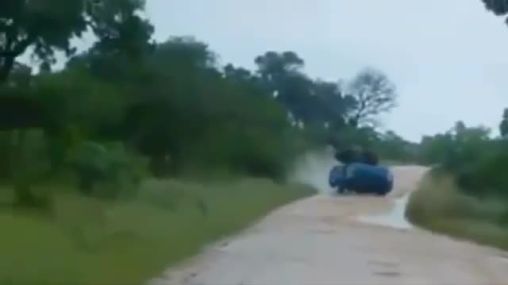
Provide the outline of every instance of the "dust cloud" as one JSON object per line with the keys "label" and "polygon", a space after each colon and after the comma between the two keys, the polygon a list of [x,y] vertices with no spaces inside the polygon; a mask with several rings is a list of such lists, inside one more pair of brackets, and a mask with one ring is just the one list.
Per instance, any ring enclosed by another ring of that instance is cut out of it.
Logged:
{"label": "dust cloud", "polygon": [[297,159],[289,176],[291,182],[305,184],[313,187],[322,194],[331,194],[335,191],[328,185],[328,176],[331,169],[338,163],[334,158],[334,153],[333,148],[324,149],[308,152]]}

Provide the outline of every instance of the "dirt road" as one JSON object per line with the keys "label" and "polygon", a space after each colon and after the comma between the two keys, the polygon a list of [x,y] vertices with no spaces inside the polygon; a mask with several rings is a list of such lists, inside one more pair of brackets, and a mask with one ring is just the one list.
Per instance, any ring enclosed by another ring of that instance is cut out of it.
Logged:
{"label": "dirt road", "polygon": [[238,236],[211,247],[200,256],[168,272],[153,284],[188,285],[257,285],[394,284],[455,284],[459,285],[508,284],[508,255],[497,250],[455,240],[416,229],[400,229],[361,222],[358,217],[379,214],[390,211],[396,198],[412,191],[425,172],[422,167],[401,167],[394,170],[397,183],[395,191],[386,199],[363,197],[334,198],[323,194],[284,207],[274,212],[259,223]]}

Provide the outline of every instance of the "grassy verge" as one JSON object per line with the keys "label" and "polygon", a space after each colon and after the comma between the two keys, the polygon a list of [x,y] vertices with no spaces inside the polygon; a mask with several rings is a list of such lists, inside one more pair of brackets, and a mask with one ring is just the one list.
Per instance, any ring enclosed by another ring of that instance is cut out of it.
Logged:
{"label": "grassy verge", "polygon": [[435,174],[429,174],[422,183],[419,190],[411,196],[406,214],[413,223],[436,232],[444,233],[457,238],[461,238],[471,240],[483,244],[508,249],[508,225],[507,221],[508,207],[508,201],[496,199],[478,199],[461,193],[450,176]]}
{"label": "grassy verge", "polygon": [[150,181],[144,184],[136,201],[112,202],[89,199],[59,191],[54,196],[52,211],[38,212],[7,208],[0,210],[0,226],[2,230],[0,237],[0,284],[35,284],[40,285],[79,284],[139,284],[159,274],[168,266],[198,252],[204,245],[241,229],[278,206],[313,193],[309,188],[298,186],[280,186],[265,180],[244,180],[233,183],[208,185],[175,181]]}

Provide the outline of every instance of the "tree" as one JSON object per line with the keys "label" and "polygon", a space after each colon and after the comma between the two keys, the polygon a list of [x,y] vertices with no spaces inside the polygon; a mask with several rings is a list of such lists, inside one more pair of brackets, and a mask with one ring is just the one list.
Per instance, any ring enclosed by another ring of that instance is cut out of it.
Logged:
{"label": "tree", "polygon": [[502,137],[505,138],[508,136],[508,108],[504,110],[503,117],[502,121],[500,125],[500,132]]}
{"label": "tree", "polygon": [[296,53],[289,51],[279,53],[271,51],[261,56],[256,57],[255,62],[257,64],[259,73],[265,81],[275,84],[279,77],[283,77],[290,73],[298,73],[304,65],[304,61]]}
{"label": "tree", "polygon": [[424,136],[420,144],[420,154],[422,162],[426,164],[434,164],[446,162],[454,148],[454,141],[453,136],[449,133],[444,134],[438,134],[434,136]]}
{"label": "tree", "polygon": [[248,82],[252,80],[253,79],[253,75],[249,70],[242,68],[238,68],[231,64],[229,64],[224,67],[223,72],[224,76],[227,78],[236,82]]}
{"label": "tree", "polygon": [[296,53],[289,51],[280,53],[271,51],[259,56],[254,60],[258,67],[258,74],[260,75],[263,87],[281,103],[292,117],[295,124],[302,123],[308,123],[314,120],[315,107],[316,102],[312,96],[313,81],[300,71],[304,67],[304,62]]}
{"label": "tree", "polygon": [[135,57],[144,54],[150,43],[151,36],[154,30],[153,26],[147,21],[139,16],[138,12],[144,9],[145,4],[145,0],[87,0],[95,3],[90,5],[89,14],[91,21],[88,21],[90,28],[99,39],[92,50],[100,53],[115,54],[121,53],[130,57]]}
{"label": "tree", "polygon": [[[125,126],[127,142],[149,158],[151,168],[155,174],[162,175],[174,174],[196,168],[209,170],[215,167],[237,173],[265,176],[276,178],[283,176],[285,163],[292,157],[300,134],[292,129],[287,119],[289,111],[284,104],[277,102],[259,76],[245,69],[229,65],[222,68],[217,66],[214,53],[209,50],[206,44],[190,38],[175,38],[155,46],[154,52],[147,56],[147,67],[151,76],[149,81],[139,82],[144,91],[134,98],[133,103],[128,110]],[[296,79],[284,76],[280,86],[289,93],[298,95],[303,90],[309,94],[307,89],[300,88]]]}
{"label": "tree", "polygon": [[444,134],[439,134],[432,137],[424,137],[421,144],[421,149],[422,159],[427,163],[437,163],[446,169],[452,171],[458,171],[465,168],[469,165],[475,163],[484,157],[485,153],[491,151],[489,144],[493,146],[490,142],[489,134],[490,130],[482,126],[476,127],[467,127],[464,122],[458,121],[451,130]]}
{"label": "tree", "polygon": [[325,124],[331,128],[339,128],[344,126],[347,118],[355,106],[355,99],[351,96],[345,94],[338,83],[333,82],[319,81],[320,80],[313,82],[312,91],[313,100],[316,104],[312,110],[315,118],[319,121]]}
{"label": "tree", "polygon": [[151,61],[155,65],[167,70],[171,69],[171,66],[166,66],[170,64],[178,68],[195,69],[207,69],[215,66],[216,62],[216,55],[209,49],[208,45],[191,37],[174,37],[161,44],[159,44],[155,50],[155,54]]}
{"label": "tree", "polygon": [[138,11],[144,8],[144,0],[40,0],[36,1],[2,0],[0,4],[0,83],[6,80],[10,74],[18,57],[31,48],[34,57],[42,61],[44,66],[48,66],[55,61],[55,51],[60,50],[71,56],[75,51],[71,45],[71,38],[80,37],[90,28],[99,39],[98,45],[102,48],[123,45],[134,42],[133,38],[145,40],[151,35],[150,25],[138,15]]}
{"label": "tree", "polygon": [[350,119],[353,125],[358,125],[371,123],[376,116],[382,113],[387,112],[394,108],[396,104],[396,89],[394,85],[385,74],[377,70],[368,68],[362,71],[355,77],[349,85],[347,91],[349,95],[353,97],[356,102],[356,107]]}
{"label": "tree", "polygon": [[506,16],[508,13],[508,2],[505,0],[482,0],[482,1],[487,9],[493,13],[498,16]]}
{"label": "tree", "polygon": [[489,140],[490,129],[482,126],[474,127],[467,127],[465,123],[461,121],[458,121],[453,128],[451,133],[455,136],[455,140],[462,142],[478,140],[481,141],[485,141]]}
{"label": "tree", "polygon": [[381,156],[386,159],[398,161],[412,161],[416,158],[417,152],[419,146],[407,141],[394,132],[392,131],[386,131],[388,132],[381,133],[378,140],[373,147],[376,152]]}
{"label": "tree", "polygon": [[458,136],[462,134],[467,131],[467,127],[463,121],[457,121],[452,131]]}
{"label": "tree", "polygon": [[[88,31],[92,31],[98,39],[94,49],[103,54],[116,54],[120,52],[132,56],[140,49],[151,36],[152,31],[151,26],[139,13],[144,7],[144,0],[35,0],[31,1],[17,0],[1,0],[0,5],[0,84],[10,81],[6,88],[16,93],[13,97],[27,97],[27,93],[37,93],[38,86],[31,86],[30,76],[24,76],[9,80],[11,75],[16,68],[16,59],[27,51],[31,52],[33,57],[41,62],[41,70],[50,72],[50,65],[56,61],[55,56],[55,51],[64,51],[68,57],[76,52],[71,43],[71,39],[81,37]],[[20,129],[32,126],[41,126],[42,123],[47,124],[51,116],[46,112],[41,112],[40,105],[24,98],[5,99],[19,111],[14,120],[2,116],[0,125],[11,130],[15,130],[12,135],[16,135],[15,146],[16,151],[12,151],[13,161],[22,160],[27,138],[26,132]],[[13,178],[17,196],[20,203],[32,203],[33,199],[30,189],[30,182],[19,175]],[[23,172],[19,166],[13,173]],[[63,113],[68,111],[65,106],[63,110],[57,110]],[[26,70],[20,74],[31,75]]]}

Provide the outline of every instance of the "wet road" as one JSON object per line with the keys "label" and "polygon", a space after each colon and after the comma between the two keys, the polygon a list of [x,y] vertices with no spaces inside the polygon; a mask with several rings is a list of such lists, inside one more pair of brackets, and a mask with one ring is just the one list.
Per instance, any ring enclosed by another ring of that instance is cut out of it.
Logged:
{"label": "wet road", "polygon": [[403,208],[403,197],[413,191],[427,169],[420,167],[400,167],[394,169],[397,184],[394,191],[388,198],[366,197],[347,197],[339,198],[321,195],[297,202],[277,210],[256,225],[237,236],[212,246],[197,257],[176,268],[169,270],[153,284],[203,285],[245,285],[374,284],[506,284],[508,277],[508,258],[503,252],[493,249],[455,240],[404,225],[396,207],[397,200]]}

